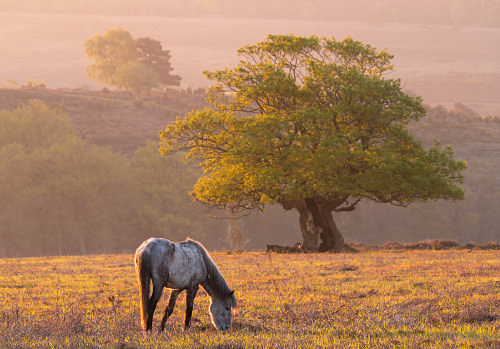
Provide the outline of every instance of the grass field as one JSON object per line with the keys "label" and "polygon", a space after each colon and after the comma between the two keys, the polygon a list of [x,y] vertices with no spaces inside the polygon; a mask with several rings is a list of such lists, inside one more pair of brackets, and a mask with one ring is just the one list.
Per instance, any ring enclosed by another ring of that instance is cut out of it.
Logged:
{"label": "grass field", "polygon": [[231,287],[236,289],[240,313],[234,317],[232,330],[221,334],[212,328],[207,310],[209,298],[203,291],[196,297],[191,330],[183,331],[184,300],[179,302],[163,334],[156,333],[168,296],[168,289],[161,300],[155,317],[153,334],[143,336],[139,323],[138,288],[131,255],[104,255],[80,257],[63,257],[0,259],[0,347],[52,347],[175,348],[198,347],[229,348],[254,347],[307,348],[334,347],[378,348],[465,347],[500,347],[500,251],[449,250],[445,251],[382,251],[353,254],[317,254],[283,255],[261,253],[213,253],[213,257]]}

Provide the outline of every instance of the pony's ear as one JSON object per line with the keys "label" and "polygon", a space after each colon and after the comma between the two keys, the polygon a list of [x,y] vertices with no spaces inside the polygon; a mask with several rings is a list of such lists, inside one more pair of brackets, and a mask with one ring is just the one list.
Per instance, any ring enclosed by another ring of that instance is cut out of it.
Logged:
{"label": "pony's ear", "polygon": [[234,292],[236,291],[232,290],[231,290],[228,295],[230,296],[234,295]]}

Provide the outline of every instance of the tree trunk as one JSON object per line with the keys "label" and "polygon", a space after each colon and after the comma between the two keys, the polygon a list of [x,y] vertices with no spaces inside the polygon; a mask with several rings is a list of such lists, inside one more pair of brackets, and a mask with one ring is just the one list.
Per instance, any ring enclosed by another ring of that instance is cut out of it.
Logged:
{"label": "tree trunk", "polygon": [[302,248],[309,250],[318,250],[320,245],[321,233],[322,232],[321,228],[315,223],[313,214],[308,208],[305,201],[299,201],[295,206],[299,213],[299,222],[303,240]]}
{"label": "tree trunk", "polygon": [[318,251],[327,251],[342,252],[344,245],[344,240],[333,219],[332,212],[337,205],[330,202],[326,202],[316,199],[298,200],[292,204],[283,204],[284,209],[289,209],[294,208],[298,210],[300,216],[299,222],[303,238],[303,248],[307,250]]}
{"label": "tree trunk", "polygon": [[86,255],[88,254],[85,241],[84,236],[80,233],[78,237],[79,237],[80,253],[82,255]]}
{"label": "tree trunk", "polygon": [[57,234],[57,243],[58,255],[61,256],[62,256],[62,230],[60,226],[60,224],[57,224],[58,231]]}

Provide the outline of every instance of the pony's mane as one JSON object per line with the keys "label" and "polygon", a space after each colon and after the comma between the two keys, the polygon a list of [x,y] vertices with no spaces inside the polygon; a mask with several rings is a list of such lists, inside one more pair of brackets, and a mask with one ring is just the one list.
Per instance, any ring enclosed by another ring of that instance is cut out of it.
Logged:
{"label": "pony's mane", "polygon": [[197,248],[201,254],[205,263],[207,271],[207,277],[206,281],[209,287],[212,289],[216,296],[227,297],[231,291],[226,281],[216,265],[202,244],[189,238],[184,243],[191,244]]}

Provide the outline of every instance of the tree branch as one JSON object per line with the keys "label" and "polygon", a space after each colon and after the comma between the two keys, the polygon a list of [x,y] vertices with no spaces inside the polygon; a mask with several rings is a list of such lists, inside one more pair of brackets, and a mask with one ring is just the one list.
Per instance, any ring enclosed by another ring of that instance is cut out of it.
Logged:
{"label": "tree branch", "polygon": [[356,205],[361,201],[361,198],[357,198],[353,203],[349,204],[347,200],[344,202],[349,206],[346,206],[338,208],[334,208],[333,211],[338,212],[348,211],[352,211],[354,210]]}

